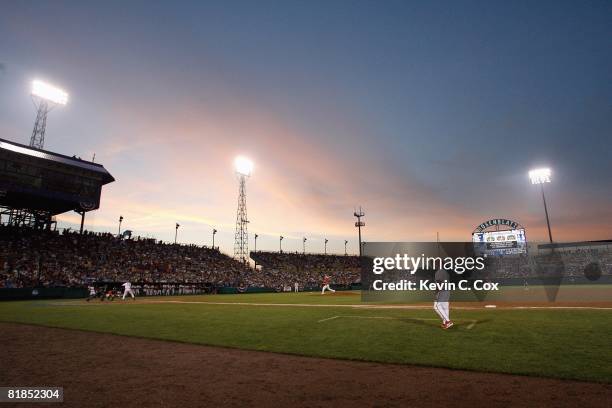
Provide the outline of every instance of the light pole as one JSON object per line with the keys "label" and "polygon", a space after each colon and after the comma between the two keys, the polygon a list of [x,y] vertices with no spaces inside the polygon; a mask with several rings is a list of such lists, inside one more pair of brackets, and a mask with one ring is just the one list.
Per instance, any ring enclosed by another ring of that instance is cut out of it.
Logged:
{"label": "light pole", "polygon": [[285,238],[282,236],[280,236],[279,241],[279,252],[282,253],[282,240]]}
{"label": "light pole", "polygon": [[119,238],[121,235],[121,225],[123,220],[123,216],[120,215],[119,219],[118,234]]}
{"label": "light pole", "polygon": [[327,252],[327,246],[328,240],[329,239],[325,238],[324,243],[324,253],[326,256]]}
{"label": "light pole", "polygon": [[365,227],[365,223],[361,221],[361,218],[365,216],[365,215],[360,206],[359,212],[355,211],[353,215],[357,218],[357,222],[355,222],[355,227],[357,227],[359,232],[359,255],[361,258],[362,254],[362,246],[361,231],[361,227]]}
{"label": "light pole", "polygon": [[306,237],[303,237],[303,254],[305,254],[305,246],[307,239]]}
{"label": "light pole", "polygon": [[212,248],[214,251],[215,247],[215,236],[218,231],[217,230],[213,228],[212,235]]}
{"label": "light pole", "polygon": [[257,250],[257,242],[258,234],[254,234],[254,251],[256,254]]}
{"label": "light pole", "polygon": [[30,141],[30,146],[39,149],[43,149],[45,136],[47,116],[50,111],[56,106],[61,105],[65,105],[68,101],[68,94],[63,90],[54,86],[39,80],[34,80],[32,83],[31,97],[37,110],[37,114],[34,127]]}
{"label": "light pole", "polygon": [[541,168],[529,171],[529,177],[532,184],[540,184],[541,190],[547,225],[549,238],[551,245],[553,242],[547,206],[544,190],[544,183],[550,183],[551,170],[548,168]]}
{"label": "light pole", "polygon": [[246,181],[251,175],[253,168],[253,162],[249,159],[243,156],[239,156],[235,158],[234,164],[239,183],[239,190],[238,203],[236,217],[234,252],[234,257],[242,262],[246,264],[250,256],[248,248],[248,222],[246,200]]}
{"label": "light pole", "polygon": [[344,241],[345,249],[345,256],[347,256],[347,248],[348,240],[346,240]]}
{"label": "light pole", "polygon": [[175,225],[175,239],[174,243],[176,244],[177,242],[177,238],[178,230],[180,226],[177,222]]}

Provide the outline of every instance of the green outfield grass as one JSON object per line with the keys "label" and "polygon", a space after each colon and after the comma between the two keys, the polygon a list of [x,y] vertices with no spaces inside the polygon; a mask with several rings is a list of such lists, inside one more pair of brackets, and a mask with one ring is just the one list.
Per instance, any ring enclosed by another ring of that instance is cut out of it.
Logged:
{"label": "green outfield grass", "polygon": [[[584,380],[612,383],[612,352],[609,345],[612,334],[612,310],[484,310],[451,310],[451,316],[457,325],[449,331],[441,330],[435,314],[430,309],[417,310],[353,308],[341,306],[361,303],[359,294],[350,295],[345,292],[322,296],[316,293],[284,294],[259,294],[141,298],[134,302],[117,300],[110,304],[93,301],[89,304],[84,301],[37,301],[0,303],[0,321],[16,322],[192,343],[313,356],[432,366]],[[214,302],[277,304],[272,306],[232,304],[221,305]],[[169,300],[200,303],[146,303]],[[329,307],[317,307],[313,305],[333,305]],[[283,306],[278,304],[293,304],[299,306]]]}

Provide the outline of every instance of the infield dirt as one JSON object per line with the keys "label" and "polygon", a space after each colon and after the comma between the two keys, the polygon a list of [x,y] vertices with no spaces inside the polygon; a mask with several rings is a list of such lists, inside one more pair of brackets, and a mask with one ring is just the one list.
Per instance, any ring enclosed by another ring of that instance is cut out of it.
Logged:
{"label": "infield dirt", "polygon": [[[3,347],[3,355],[0,361],[0,386],[64,386],[64,407],[105,407],[113,405],[145,407],[160,406],[179,407],[213,406],[285,406],[298,407],[339,406],[353,407],[360,406],[472,406],[505,407],[509,406],[608,407],[612,396],[612,385],[402,365],[394,365],[303,357],[280,354],[203,346],[62,329],[7,323],[0,323],[0,343]],[[13,406],[24,407],[29,404],[20,403]],[[37,403],[30,405],[40,407],[45,405]]]}

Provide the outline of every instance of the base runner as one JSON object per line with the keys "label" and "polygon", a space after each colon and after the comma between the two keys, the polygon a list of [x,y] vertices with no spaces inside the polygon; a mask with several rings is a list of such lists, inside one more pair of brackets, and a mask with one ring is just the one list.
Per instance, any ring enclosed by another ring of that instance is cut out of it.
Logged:
{"label": "base runner", "polygon": [[[442,320],[442,325],[440,326],[444,329],[448,329],[455,324],[450,320],[449,312],[450,314],[449,306],[450,294],[450,290],[444,289],[442,290],[437,290],[435,299],[434,304],[434,310]],[[448,284],[449,280],[449,275],[447,271],[443,269],[441,269],[435,272],[435,280],[437,284]]]}
{"label": "base runner", "polygon": [[328,290],[333,293],[335,293],[335,289],[334,291],[330,286],[331,278],[327,275],[325,275],[323,279],[323,286],[321,294],[324,294],[326,290]]}

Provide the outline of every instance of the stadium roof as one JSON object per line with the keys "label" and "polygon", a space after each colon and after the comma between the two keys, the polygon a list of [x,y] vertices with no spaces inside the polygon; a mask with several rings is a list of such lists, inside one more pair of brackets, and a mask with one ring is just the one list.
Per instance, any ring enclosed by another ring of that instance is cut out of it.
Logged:
{"label": "stadium roof", "polygon": [[72,166],[80,167],[80,168],[100,173],[103,175],[103,184],[106,184],[115,181],[114,177],[100,164],[95,163],[80,159],[81,158],[71,157],[56,153],[36,148],[10,141],[0,138],[0,150],[7,150],[26,155]]}

